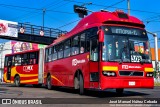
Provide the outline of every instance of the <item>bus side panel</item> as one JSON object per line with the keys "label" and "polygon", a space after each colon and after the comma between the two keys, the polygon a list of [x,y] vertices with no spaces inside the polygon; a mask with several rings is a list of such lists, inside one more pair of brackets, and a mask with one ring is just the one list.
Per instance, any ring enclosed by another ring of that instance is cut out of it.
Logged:
{"label": "bus side panel", "polygon": [[32,65],[18,66],[12,67],[11,74],[11,76],[14,80],[14,78],[17,73],[20,77],[20,83],[25,84],[33,84],[31,83],[36,84],[38,84],[38,64],[34,64],[36,65]]}
{"label": "bus side panel", "polygon": [[[74,79],[75,73],[77,70],[81,70],[82,74],[83,74],[84,82],[84,86],[85,88],[89,88],[89,59],[88,53],[84,54],[83,54],[79,56],[74,56],[67,58],[56,60],[51,62],[45,63],[45,74],[50,73],[52,78],[52,85],[59,86],[63,86],[74,87]],[[46,77],[45,79],[45,85],[46,83]]]}
{"label": "bus side panel", "polygon": [[48,63],[49,64],[48,69],[48,71],[50,71],[52,79],[52,84],[56,86],[67,86],[68,84],[69,71],[68,67],[66,63],[64,63],[63,59],[62,59]]}

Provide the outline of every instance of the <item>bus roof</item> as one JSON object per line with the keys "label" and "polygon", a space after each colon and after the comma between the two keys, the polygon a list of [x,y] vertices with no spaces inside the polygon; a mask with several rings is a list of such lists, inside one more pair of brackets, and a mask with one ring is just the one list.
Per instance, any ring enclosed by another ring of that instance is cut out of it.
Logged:
{"label": "bus roof", "polygon": [[141,21],[137,18],[133,16],[129,16],[129,15],[121,11],[110,12],[106,11],[103,11],[99,12],[94,12],[91,14],[87,16],[80,21],[79,22],[71,31],[64,35],[63,35],[54,41],[53,44],[55,44],[61,42],[61,41],[74,35],[89,28],[97,26],[101,26],[102,24],[106,24],[115,25],[115,24],[128,26],[132,26],[142,28],[146,27],[145,26],[142,21]]}
{"label": "bus roof", "polygon": [[35,49],[33,50],[29,50],[21,52],[11,53],[12,54],[7,54],[4,56],[9,56],[14,55],[27,53],[32,52],[39,51],[41,49]]}

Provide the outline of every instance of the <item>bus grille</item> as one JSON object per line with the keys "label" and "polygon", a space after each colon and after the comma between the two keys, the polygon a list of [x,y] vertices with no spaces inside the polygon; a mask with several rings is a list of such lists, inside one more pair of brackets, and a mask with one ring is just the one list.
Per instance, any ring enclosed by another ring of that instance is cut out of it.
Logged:
{"label": "bus grille", "polygon": [[141,71],[119,71],[119,75],[122,76],[143,76],[143,72]]}

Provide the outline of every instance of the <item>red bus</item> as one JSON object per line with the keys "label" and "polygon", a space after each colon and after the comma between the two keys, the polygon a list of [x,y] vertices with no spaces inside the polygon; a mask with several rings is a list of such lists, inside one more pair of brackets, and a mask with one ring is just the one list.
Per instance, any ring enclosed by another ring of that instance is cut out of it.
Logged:
{"label": "red bus", "polygon": [[10,54],[5,55],[4,72],[4,82],[9,83],[14,83],[16,87],[23,85],[29,84],[33,84],[35,86],[40,86],[43,82],[43,66],[44,50],[42,49],[35,49],[37,50],[32,50]]}
{"label": "red bus", "polygon": [[116,89],[116,93],[123,93],[124,88],[153,88],[154,84],[153,77],[153,70],[151,60],[150,50],[148,38],[143,22],[137,18],[129,15],[121,11],[110,12],[104,11],[99,12],[94,12],[84,18],[78,23],[76,27],[72,29],[69,33],[60,37],[45,49],[44,83],[50,90],[54,86],[58,86],[71,87],[75,89],[79,89],[79,93],[82,94],[84,93],[84,89],[96,89],[101,90],[112,89]]}

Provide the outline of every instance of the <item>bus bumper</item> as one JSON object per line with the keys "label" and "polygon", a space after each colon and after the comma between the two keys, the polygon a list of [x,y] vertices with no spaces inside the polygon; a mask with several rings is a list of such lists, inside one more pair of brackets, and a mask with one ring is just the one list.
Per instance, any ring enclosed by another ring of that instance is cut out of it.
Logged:
{"label": "bus bumper", "polygon": [[[101,81],[101,85],[100,85],[102,90],[108,89],[111,88],[153,88],[154,86],[154,79],[152,78],[142,78],[138,79],[124,78],[126,79],[122,78],[124,79],[120,78],[103,78]],[[106,82],[103,82],[104,81]]]}

